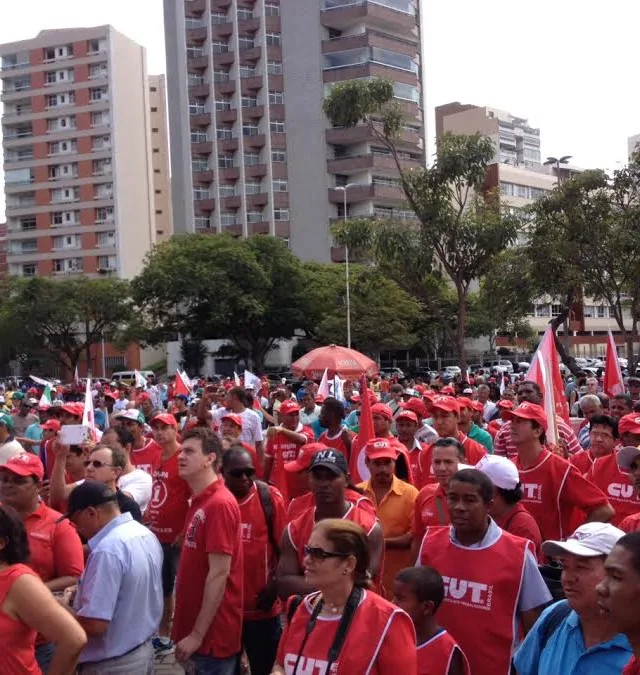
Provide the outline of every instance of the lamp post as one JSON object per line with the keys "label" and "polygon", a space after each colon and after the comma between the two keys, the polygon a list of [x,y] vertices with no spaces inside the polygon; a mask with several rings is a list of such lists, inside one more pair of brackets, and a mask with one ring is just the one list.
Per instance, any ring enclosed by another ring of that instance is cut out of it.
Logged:
{"label": "lamp post", "polygon": [[[350,305],[350,292],[349,269],[349,254],[348,245],[345,245],[345,259],[346,293],[347,326],[347,347],[351,349],[351,328]],[[349,183],[344,186],[336,186],[335,190],[341,190],[343,193],[343,219],[346,224],[347,218],[347,190],[351,187],[358,185],[358,183]]]}
{"label": "lamp post", "polygon": [[[543,164],[547,166],[555,166],[557,179],[557,185],[559,188],[561,184],[560,167],[561,164],[567,164],[572,157],[573,156],[562,156],[558,158],[550,155]],[[570,355],[570,345],[569,326],[568,315],[563,322],[564,342],[565,351]]]}

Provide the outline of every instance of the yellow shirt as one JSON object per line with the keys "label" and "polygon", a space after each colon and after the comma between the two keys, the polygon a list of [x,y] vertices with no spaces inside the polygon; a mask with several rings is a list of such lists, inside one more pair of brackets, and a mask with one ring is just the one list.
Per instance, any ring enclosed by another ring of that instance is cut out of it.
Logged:
{"label": "yellow shirt", "polygon": [[[419,491],[412,485],[399,479],[394,475],[390,489],[378,504],[370,479],[358,485],[375,506],[385,538],[397,537],[412,531],[414,516],[415,504]],[[390,597],[392,583],[399,571],[404,568],[413,564],[410,548],[402,549],[392,548],[385,550],[385,555],[382,579],[387,596]]]}

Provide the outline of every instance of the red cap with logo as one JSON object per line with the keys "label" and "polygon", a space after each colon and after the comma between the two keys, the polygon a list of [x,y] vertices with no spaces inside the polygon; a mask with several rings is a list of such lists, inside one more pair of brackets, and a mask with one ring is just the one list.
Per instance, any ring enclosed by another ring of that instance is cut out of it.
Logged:
{"label": "red cap with logo", "polygon": [[496,406],[502,410],[512,410],[514,407],[514,402],[508,399],[500,399],[496,404]]}
{"label": "red cap with logo", "polygon": [[432,410],[440,410],[445,412],[459,414],[460,408],[458,400],[450,396],[439,395],[432,399],[429,405]]}
{"label": "red cap with logo", "polygon": [[50,419],[40,426],[41,430],[46,430],[58,432],[61,428],[61,424],[59,420],[55,419]]}
{"label": "red cap with logo", "polygon": [[44,468],[41,460],[36,455],[29,453],[21,453],[9,459],[4,465],[0,466],[0,469],[9,471],[17,475],[25,477],[31,476],[35,476],[38,480],[42,480],[44,476]]}
{"label": "red cap with logo", "polygon": [[311,465],[313,458],[317,452],[328,449],[328,447],[321,443],[314,442],[306,444],[300,447],[297,458],[290,462],[285,463],[284,466],[285,471],[294,473],[298,473],[309,469]]}
{"label": "red cap with logo", "polygon": [[390,443],[388,439],[382,438],[373,438],[365,445],[365,455],[369,460],[386,459],[391,459],[395,460],[397,458],[398,452],[396,448]]}
{"label": "red cap with logo", "polygon": [[539,405],[525,401],[513,410],[508,411],[505,416],[510,420],[516,418],[533,421],[537,423],[546,430],[548,425],[548,418],[543,408]]}
{"label": "red cap with logo", "polygon": [[423,402],[416,398],[411,398],[406,402],[401,404],[402,411],[412,412],[419,418],[424,418],[428,416],[428,411],[427,407]]}
{"label": "red cap with logo", "polygon": [[159,422],[165,425],[177,428],[177,423],[176,419],[173,414],[167,413],[161,413],[156,415],[151,419],[150,424],[152,427]]}
{"label": "red cap with logo", "polygon": [[296,401],[291,399],[283,401],[278,411],[279,415],[287,415],[297,413],[300,411],[300,407]]}
{"label": "red cap with logo", "polygon": [[390,407],[385,404],[381,403],[377,403],[371,406],[371,411],[372,415],[377,415],[386,419],[389,421],[393,421],[393,413]]}
{"label": "red cap with logo", "polygon": [[466,408],[470,410],[474,409],[473,408],[473,402],[470,398],[463,396],[461,396],[456,399],[457,400],[460,407],[461,408]]}
{"label": "red cap with logo", "polygon": [[618,429],[619,435],[626,433],[630,433],[636,435],[640,435],[640,414],[636,413],[632,413],[622,417],[618,423]]}
{"label": "red cap with logo", "polygon": [[418,417],[414,411],[406,409],[401,409],[399,413],[396,416],[396,420],[407,419],[417,424],[419,423]]}
{"label": "red cap with logo", "polygon": [[235,424],[242,429],[243,425],[243,419],[241,415],[233,413],[228,413],[221,418],[221,422],[227,420],[228,420]]}
{"label": "red cap with logo", "polygon": [[75,403],[67,403],[62,406],[62,411],[76,417],[82,418],[84,411],[84,404],[77,402]]}

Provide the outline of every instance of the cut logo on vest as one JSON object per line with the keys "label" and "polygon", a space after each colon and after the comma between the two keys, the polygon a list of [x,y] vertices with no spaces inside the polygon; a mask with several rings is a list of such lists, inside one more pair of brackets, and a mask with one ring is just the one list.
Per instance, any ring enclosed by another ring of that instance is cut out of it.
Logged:
{"label": "cut logo on vest", "polygon": [[533,483],[522,483],[523,498],[525,501],[542,503],[542,485]]}
{"label": "cut logo on vest", "polygon": [[248,543],[252,541],[252,523],[241,523],[241,527],[242,541]]}
{"label": "cut logo on vest", "polygon": [[443,576],[445,591],[445,599],[453,604],[461,605],[477,609],[486,610],[490,610],[492,605],[493,585],[451,577]]}
{"label": "cut logo on vest", "polygon": [[[296,675],[333,675],[338,673],[339,662],[332,663],[330,670],[327,670],[329,663],[325,660],[310,658],[302,656],[299,660]],[[298,658],[297,654],[289,653],[285,655],[284,664],[285,675],[293,675]]]}
{"label": "cut logo on vest", "polygon": [[615,498],[628,499],[632,499],[634,494],[634,487],[628,484],[612,483],[608,485],[607,490],[608,495]]}

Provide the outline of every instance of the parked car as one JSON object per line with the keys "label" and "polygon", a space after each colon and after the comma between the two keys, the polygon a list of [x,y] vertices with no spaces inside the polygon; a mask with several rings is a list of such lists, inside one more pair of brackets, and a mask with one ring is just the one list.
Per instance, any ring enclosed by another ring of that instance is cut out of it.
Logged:
{"label": "parked car", "polygon": [[454,377],[461,374],[461,370],[459,366],[446,366],[443,370],[443,374],[447,374],[453,377]]}
{"label": "parked car", "polygon": [[401,369],[396,367],[391,368],[386,368],[380,369],[379,374],[382,376],[391,377],[395,376],[399,379],[405,379],[405,373]]}

